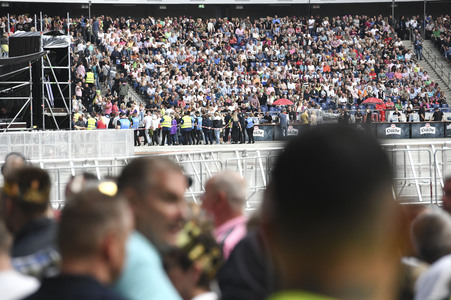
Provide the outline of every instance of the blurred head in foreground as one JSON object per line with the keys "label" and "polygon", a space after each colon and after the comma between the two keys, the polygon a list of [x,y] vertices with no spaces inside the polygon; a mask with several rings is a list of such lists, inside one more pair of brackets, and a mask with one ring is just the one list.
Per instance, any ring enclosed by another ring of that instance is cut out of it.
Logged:
{"label": "blurred head in foreground", "polygon": [[125,246],[127,238],[133,226],[133,220],[131,211],[125,199],[116,195],[118,186],[112,182],[102,182],[95,188],[91,187],[75,195],[65,206],[62,212],[58,235],[58,244],[62,258],[62,273],[80,273],[86,275],[90,275],[102,283],[110,285],[119,275],[125,259]]}
{"label": "blurred head in foreground", "polygon": [[182,228],[186,218],[187,210],[186,202],[184,196],[188,185],[188,181],[181,167],[175,163],[167,159],[147,157],[135,159],[128,165],[123,170],[118,180],[118,184],[119,192],[123,194],[130,204],[133,212],[136,224],[136,229],[158,248],[163,249],[176,245],[177,235]]}
{"label": "blurred head in foreground", "polygon": [[375,139],[366,132],[339,125],[333,126],[321,126],[303,133],[287,145],[277,161],[264,207],[264,230],[275,258],[276,268],[282,289],[302,291],[342,299],[394,299],[397,290],[399,234],[397,213],[392,194],[392,176],[390,164],[385,154]]}
{"label": "blurred head in foreground", "polygon": [[185,225],[178,238],[177,246],[165,253],[164,258],[164,266],[169,277],[177,290],[184,300],[189,300],[198,297],[218,297],[215,293],[211,291],[210,286],[222,264],[223,261],[221,248],[217,243],[210,230],[199,225],[192,221]]}

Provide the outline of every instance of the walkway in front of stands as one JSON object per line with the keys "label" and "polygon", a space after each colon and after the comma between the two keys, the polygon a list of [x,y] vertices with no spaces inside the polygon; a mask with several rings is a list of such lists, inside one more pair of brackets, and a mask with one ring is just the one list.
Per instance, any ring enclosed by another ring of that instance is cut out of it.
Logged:
{"label": "walkway in front of stands", "polygon": [[228,143],[224,144],[202,145],[194,145],[158,146],[141,146],[135,147],[135,155],[156,154],[168,153],[183,152],[204,151],[229,150],[245,150],[243,149],[257,150],[261,148],[267,149],[270,148],[280,148],[284,147],[285,143],[281,141],[264,141],[260,142],[256,142],[253,144],[232,144]]}

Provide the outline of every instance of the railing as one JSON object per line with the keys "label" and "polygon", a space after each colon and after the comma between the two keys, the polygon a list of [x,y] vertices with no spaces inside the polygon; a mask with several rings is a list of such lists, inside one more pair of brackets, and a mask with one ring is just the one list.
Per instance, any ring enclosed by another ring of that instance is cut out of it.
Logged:
{"label": "railing", "polygon": [[[189,202],[200,203],[200,198],[204,191],[205,185],[209,178],[218,172],[225,170],[232,170],[237,172],[246,179],[248,188],[246,204],[246,210],[254,210],[259,206],[265,189],[271,178],[272,168],[282,147],[274,147],[255,150],[225,150],[150,154],[154,156],[162,156],[174,161],[183,166],[186,174],[192,178],[193,183],[184,195]],[[415,142],[401,143],[387,143],[382,145],[391,160],[394,176],[394,196],[399,203],[440,204],[444,178],[451,173],[451,145],[443,142]],[[66,185],[71,176],[84,172],[94,173],[99,179],[107,176],[118,177],[121,171],[135,156],[123,157],[113,157],[78,159],[31,160],[33,164],[38,165],[49,172],[52,184],[51,193],[51,204],[56,208],[64,207],[64,193]]]}
{"label": "railing", "polygon": [[449,65],[444,62],[442,57],[436,54],[436,50],[431,48],[423,43],[423,48],[422,50],[423,56],[430,65],[441,78],[449,89],[451,89],[451,72],[449,68]]}

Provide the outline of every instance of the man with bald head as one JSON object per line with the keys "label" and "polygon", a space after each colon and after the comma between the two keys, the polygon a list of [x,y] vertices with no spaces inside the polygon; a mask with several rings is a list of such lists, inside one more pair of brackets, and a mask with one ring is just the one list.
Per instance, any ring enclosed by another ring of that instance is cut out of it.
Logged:
{"label": "man with bald head", "polygon": [[243,209],[246,198],[246,182],[238,173],[227,171],[216,173],[206,184],[205,187],[205,192],[202,198],[202,206],[204,210],[212,215],[215,227],[214,235],[223,250],[224,257],[227,259],[233,249],[236,245],[246,234],[246,220]]}

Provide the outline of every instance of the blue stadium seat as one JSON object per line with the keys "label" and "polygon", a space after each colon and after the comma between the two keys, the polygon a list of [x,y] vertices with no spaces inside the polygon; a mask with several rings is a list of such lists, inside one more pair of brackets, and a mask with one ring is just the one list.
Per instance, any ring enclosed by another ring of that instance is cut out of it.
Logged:
{"label": "blue stadium seat", "polygon": [[268,107],[266,105],[262,105],[261,107],[261,111],[265,113],[268,111]]}

